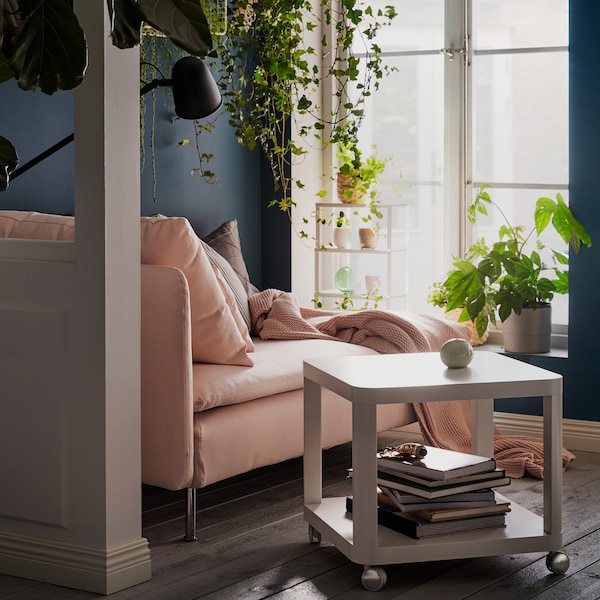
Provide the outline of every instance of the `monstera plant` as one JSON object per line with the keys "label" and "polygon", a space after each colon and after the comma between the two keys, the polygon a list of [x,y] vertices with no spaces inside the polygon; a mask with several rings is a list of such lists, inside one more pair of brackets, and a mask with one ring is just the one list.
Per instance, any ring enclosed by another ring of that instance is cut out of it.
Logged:
{"label": "monstera plant", "polygon": [[[58,90],[71,90],[83,81],[87,64],[87,47],[84,33],[74,12],[71,0],[0,0],[0,84],[13,78],[24,91],[40,89],[43,93],[52,94]],[[200,59],[212,52],[212,38],[207,20],[199,0],[107,0],[112,26],[111,36],[113,44],[119,48],[132,48],[140,43],[144,23],[163,34],[179,47]],[[0,135],[0,191],[5,190],[9,183],[10,173],[18,166],[18,155],[10,141]]]}

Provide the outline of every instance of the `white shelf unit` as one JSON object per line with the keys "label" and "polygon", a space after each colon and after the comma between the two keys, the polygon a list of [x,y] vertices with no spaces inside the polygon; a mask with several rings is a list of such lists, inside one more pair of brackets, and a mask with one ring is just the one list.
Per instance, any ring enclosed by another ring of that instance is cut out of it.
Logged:
{"label": "white shelf unit", "polygon": [[[362,220],[369,215],[369,205],[344,203],[316,203],[316,215],[321,215],[328,223],[317,222],[315,252],[315,288],[314,295],[326,309],[342,308],[344,299],[349,299],[345,308],[354,309],[376,307],[397,310],[406,310],[408,294],[408,242],[409,204],[376,204],[383,217],[366,222]],[[339,248],[334,245],[333,236],[335,219],[341,211],[350,221],[351,240],[348,248]],[[379,228],[376,248],[360,248],[359,227],[373,227],[376,222]],[[341,269],[350,269],[350,284],[346,291],[336,286],[336,275]],[[379,279],[380,284],[376,291],[371,293],[367,288],[367,276]]]}
{"label": "white shelf unit", "polygon": [[[499,354],[484,352],[476,353],[468,368],[448,369],[442,364],[438,352],[350,357],[327,357],[304,361],[304,516],[309,525],[310,541],[324,537],[353,562],[364,565],[363,584],[370,590],[380,589],[386,583],[385,571],[378,565],[549,551],[546,566],[555,573],[563,573],[568,569],[569,559],[561,550],[562,541],[562,376]],[[506,527],[444,535],[428,539],[414,539],[377,524],[376,405],[430,401],[472,400],[472,451],[479,455],[493,456],[493,399],[500,397],[533,397],[542,396],[544,434],[543,516],[539,516],[511,501],[511,510],[506,516]],[[346,513],[346,497],[322,498],[321,393],[323,387],[351,401],[353,425],[352,457],[353,477],[352,482],[353,514]]]}

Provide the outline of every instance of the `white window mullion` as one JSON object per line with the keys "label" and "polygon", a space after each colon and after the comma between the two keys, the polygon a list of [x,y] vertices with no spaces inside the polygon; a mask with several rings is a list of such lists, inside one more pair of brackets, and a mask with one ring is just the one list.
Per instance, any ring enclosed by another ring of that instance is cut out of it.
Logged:
{"label": "white window mullion", "polygon": [[466,172],[465,149],[465,93],[464,42],[466,35],[466,13],[465,0],[445,0],[445,47],[442,51],[446,54],[444,70],[444,94],[446,99],[444,118],[445,133],[444,138],[444,177],[445,181],[444,200],[446,215],[444,226],[444,253],[447,258],[446,268],[450,267],[451,255],[462,253],[465,236],[465,221],[464,217]]}

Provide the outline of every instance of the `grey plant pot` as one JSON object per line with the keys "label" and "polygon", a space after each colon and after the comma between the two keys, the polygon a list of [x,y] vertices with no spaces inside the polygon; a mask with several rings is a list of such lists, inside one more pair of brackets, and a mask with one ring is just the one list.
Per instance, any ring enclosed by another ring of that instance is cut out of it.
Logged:
{"label": "grey plant pot", "polygon": [[523,353],[532,354],[549,352],[551,347],[551,305],[547,304],[539,307],[524,307],[519,315],[512,313],[503,323],[504,348],[507,353]]}

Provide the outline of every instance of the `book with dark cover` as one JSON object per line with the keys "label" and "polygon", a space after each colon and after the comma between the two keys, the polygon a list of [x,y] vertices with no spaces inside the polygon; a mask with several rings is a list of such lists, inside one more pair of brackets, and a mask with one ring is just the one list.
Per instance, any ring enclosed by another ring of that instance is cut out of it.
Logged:
{"label": "book with dark cover", "polygon": [[438,510],[454,508],[477,507],[487,507],[496,505],[495,493],[491,489],[454,495],[438,499],[426,499],[416,496],[404,494],[396,490],[384,487],[380,487],[382,493],[378,493],[378,498],[383,501],[385,499],[398,510],[405,512],[413,512],[419,510]]}
{"label": "book with dark cover", "polygon": [[505,514],[510,511],[510,502],[496,502],[493,506],[475,507],[477,506],[458,508],[427,509],[410,512],[413,515],[431,522],[442,522],[451,520],[462,519],[479,516],[498,514]]}
{"label": "book with dark cover", "polygon": [[505,477],[505,470],[498,468],[486,472],[442,480],[434,480],[408,473],[398,472],[398,470],[382,465],[378,463],[378,472],[384,477],[388,475],[396,476],[400,477],[404,480],[410,481],[426,487],[433,488],[456,484],[461,484],[486,480],[500,479]]}
{"label": "book with dark cover", "polygon": [[422,459],[410,459],[398,457],[392,457],[392,453],[384,451],[378,453],[377,458],[378,465],[384,466],[402,473],[412,474],[434,480],[445,480],[495,470],[496,464],[494,458],[459,452],[429,446],[425,446],[427,453]]}
{"label": "book with dark cover", "polygon": [[428,499],[439,498],[465,492],[487,489],[509,485],[512,479],[508,476],[490,481],[485,479],[478,481],[474,481],[467,483],[456,483],[435,488],[430,488],[402,478],[387,474],[379,473],[377,479],[377,485],[392,488]]}
{"label": "book with dark cover", "polygon": [[[444,535],[488,528],[505,526],[505,513],[482,516],[439,522],[431,522],[408,513],[399,512],[389,507],[383,506],[377,506],[379,524],[404,534],[415,539],[429,538]],[[352,514],[352,497],[346,497],[346,511]]]}

